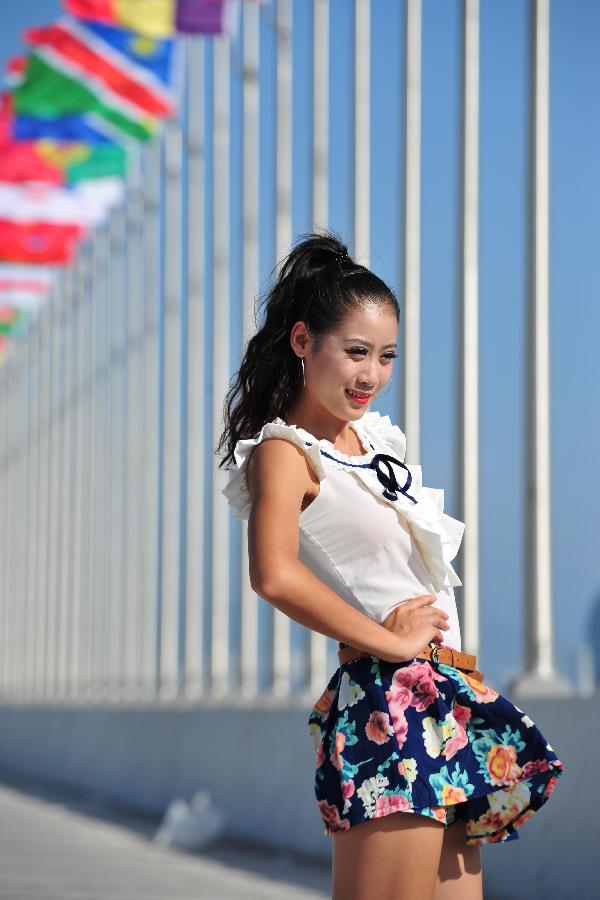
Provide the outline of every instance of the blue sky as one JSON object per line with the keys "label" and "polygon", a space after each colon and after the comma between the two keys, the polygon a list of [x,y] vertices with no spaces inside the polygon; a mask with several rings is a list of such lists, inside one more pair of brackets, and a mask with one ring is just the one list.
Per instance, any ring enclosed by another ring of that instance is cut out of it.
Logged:
{"label": "blue sky", "polygon": [[[586,637],[592,604],[600,594],[600,547],[597,511],[600,506],[600,482],[595,462],[600,458],[600,422],[596,386],[600,384],[600,357],[596,348],[600,327],[600,254],[598,244],[600,209],[600,114],[597,99],[600,82],[600,6],[592,0],[552,0],[550,16],[551,120],[550,170],[551,252],[551,424],[553,591],[558,669],[576,679],[576,647]],[[524,586],[526,289],[529,4],[523,0],[482,0],[480,48],[480,426],[481,644],[479,667],[498,683],[520,670]],[[455,0],[423,0],[422,267],[422,460],[424,483],[446,490],[446,511],[456,515],[456,395],[458,200],[460,4]],[[396,289],[402,306],[401,236],[403,131],[402,116],[403,4],[396,0],[373,2],[372,41],[372,267]],[[331,0],[331,149],[330,224],[352,243],[351,4],[346,0]],[[297,77],[294,86],[294,172],[293,227],[295,236],[310,228],[310,3],[295,3],[294,50]],[[57,0],[23,0],[2,13],[0,58],[19,52],[22,28],[50,20],[61,11]],[[266,139],[261,150],[261,289],[274,263],[274,144]],[[263,20],[261,75],[265,135],[271,130],[274,96],[273,29]],[[378,408],[403,427],[400,403],[401,360],[397,360],[392,389]],[[232,193],[232,284],[239,294],[239,191]],[[238,172],[242,142],[233,129],[232,166]],[[232,77],[232,102],[239,110],[239,78]],[[237,350],[239,318],[233,317],[233,364]]]}

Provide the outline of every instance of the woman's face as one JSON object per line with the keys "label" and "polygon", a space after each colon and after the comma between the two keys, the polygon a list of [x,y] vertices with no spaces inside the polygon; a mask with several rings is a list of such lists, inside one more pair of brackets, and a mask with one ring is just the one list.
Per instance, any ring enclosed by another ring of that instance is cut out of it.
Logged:
{"label": "woman's face", "polygon": [[[303,322],[297,322],[291,332],[292,344],[296,352],[304,357],[305,375],[305,385],[299,405],[311,407],[346,421],[359,419],[372,404],[373,400],[383,389],[391,377],[393,360],[396,356],[398,323],[394,312],[388,305],[370,304],[349,314],[340,327],[324,336],[317,352]],[[350,395],[352,390],[367,398],[361,402]]]}

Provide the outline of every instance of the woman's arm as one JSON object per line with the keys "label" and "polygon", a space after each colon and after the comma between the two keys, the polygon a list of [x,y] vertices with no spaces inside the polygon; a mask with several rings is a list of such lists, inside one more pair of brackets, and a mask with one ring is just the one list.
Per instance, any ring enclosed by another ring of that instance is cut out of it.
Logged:
{"label": "woman's arm", "polygon": [[299,545],[299,517],[304,497],[310,492],[313,483],[308,459],[296,445],[283,439],[267,439],[258,444],[247,464],[246,476],[252,503],[248,526],[250,584],[257,593],[292,619],[315,631],[351,645],[389,661],[408,659],[414,654],[408,649],[404,639],[352,607],[319,579],[298,559]]}

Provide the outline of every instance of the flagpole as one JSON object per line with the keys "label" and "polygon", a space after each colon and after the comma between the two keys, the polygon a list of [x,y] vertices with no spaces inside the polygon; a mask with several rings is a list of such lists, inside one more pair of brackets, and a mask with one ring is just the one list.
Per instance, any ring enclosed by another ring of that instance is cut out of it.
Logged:
{"label": "flagpole", "polygon": [[205,116],[204,89],[205,42],[203,37],[187,36],[185,46],[187,59],[186,98],[187,205],[185,230],[187,278],[187,328],[183,338],[187,345],[186,462],[185,600],[185,670],[184,689],[186,697],[194,699],[202,695],[204,688],[204,580],[205,558],[203,519],[205,502],[204,480],[205,462],[205,388],[207,377],[204,363],[205,353],[201,350],[205,343],[205,236],[204,191],[205,169]]}
{"label": "flagpole", "polygon": [[12,522],[12,578],[8,582],[13,586],[8,588],[12,596],[13,610],[11,626],[11,652],[13,656],[13,697],[18,701],[21,690],[22,664],[20,650],[22,627],[22,578],[24,565],[23,520],[22,446],[23,416],[22,394],[24,379],[24,361],[19,347],[15,347],[15,356],[13,370],[13,384],[11,390],[14,403],[14,417],[11,429],[12,442],[11,451],[11,479],[13,483],[14,503]]}
{"label": "flagpole", "polygon": [[7,641],[5,653],[5,675],[9,699],[14,693],[14,641],[12,633],[12,624],[16,597],[12,583],[13,571],[13,552],[14,530],[13,526],[16,505],[15,486],[11,465],[13,433],[15,411],[14,382],[14,358],[8,354],[3,364],[6,374],[6,397],[7,419],[6,426],[7,442],[6,463],[7,485],[7,503],[8,523],[12,526],[7,528],[6,543],[7,566],[6,567],[8,588],[6,592],[5,624],[5,632],[7,636]]}
{"label": "flagpole", "polygon": [[52,460],[50,432],[53,362],[53,325],[57,301],[60,291],[60,279],[57,279],[52,303],[48,306],[44,320],[44,342],[43,357],[44,367],[43,380],[44,388],[40,426],[42,435],[41,454],[41,482],[43,502],[41,512],[42,527],[41,544],[43,548],[43,558],[40,573],[39,595],[40,601],[41,650],[40,659],[40,685],[42,696],[46,699],[50,693],[50,668],[52,661],[52,647],[50,641],[51,617],[49,568],[51,552],[51,538],[50,529]]}
{"label": "flagpole", "polygon": [[[224,426],[222,413],[223,401],[228,389],[230,361],[229,342],[230,333],[229,220],[230,98],[230,40],[224,35],[217,35],[212,39],[213,55],[213,103],[213,229],[214,233],[213,266],[213,374],[212,435],[215,439]],[[228,505],[217,501],[228,480],[226,472],[218,468],[215,454],[211,453],[213,477],[212,530],[212,581],[211,687],[213,696],[222,696],[228,692],[230,685],[230,647],[229,643],[230,597],[229,563],[230,553]]]}
{"label": "flagpole", "polygon": [[92,588],[93,617],[94,625],[93,636],[94,682],[93,696],[106,698],[107,673],[108,609],[107,597],[109,588],[108,569],[109,524],[108,520],[109,502],[110,426],[110,396],[108,383],[110,359],[109,336],[109,302],[112,255],[109,226],[104,224],[95,229],[98,240],[97,281],[98,290],[95,295],[96,339],[97,355],[96,368],[94,373],[98,453],[93,478],[95,492],[94,507],[96,538],[94,545],[94,566],[95,576]]}
{"label": "flagpole", "polygon": [[105,647],[107,671],[106,692],[108,697],[116,699],[122,697],[126,653],[127,649],[125,623],[126,607],[134,599],[126,597],[125,564],[129,551],[129,536],[125,526],[130,485],[127,479],[126,463],[127,457],[126,355],[127,295],[125,288],[125,243],[128,232],[124,205],[112,211],[109,223],[110,256],[111,260],[106,297],[107,342],[108,448],[106,501],[107,505],[106,525],[107,529],[106,578],[108,591],[106,602],[106,631],[107,641]]}
{"label": "flagpole", "polygon": [[77,541],[78,561],[74,578],[75,589],[78,593],[79,615],[77,681],[79,694],[84,697],[89,694],[91,678],[91,638],[92,632],[90,586],[91,577],[91,546],[93,538],[92,499],[92,477],[95,459],[95,425],[93,411],[92,376],[95,353],[93,334],[93,314],[95,283],[96,244],[94,236],[88,238],[80,280],[81,300],[79,330],[80,349],[78,370],[81,389],[78,429],[78,451],[80,471],[77,514],[78,536]]}
{"label": "flagpole", "polygon": [[143,183],[140,150],[130,150],[128,162],[126,269],[127,298],[126,351],[124,361],[126,376],[125,437],[126,445],[125,476],[128,494],[125,515],[125,529],[128,541],[124,576],[124,627],[123,696],[132,699],[140,697],[142,665],[142,648],[140,637],[143,620],[143,535],[144,531],[143,510],[143,471],[144,461],[143,416],[144,385],[143,364],[144,325],[143,266]]}
{"label": "flagpole", "polygon": [[165,176],[165,238],[164,371],[163,443],[162,542],[161,677],[161,696],[168,700],[179,692],[179,613],[181,601],[182,579],[180,554],[181,542],[181,443],[182,421],[181,413],[182,391],[181,345],[182,339],[182,299],[181,286],[182,266],[181,243],[182,137],[180,120],[176,117],[167,123],[165,130],[164,156]]}
{"label": "flagpole", "polygon": [[12,688],[12,667],[13,663],[12,650],[11,619],[15,600],[14,593],[10,588],[10,574],[12,570],[12,546],[13,532],[11,526],[14,513],[14,487],[10,465],[14,398],[12,392],[13,375],[12,370],[13,363],[9,349],[3,362],[4,400],[5,418],[3,430],[6,436],[4,458],[4,466],[6,489],[5,495],[6,521],[6,531],[3,544],[5,557],[5,570],[7,574],[8,589],[4,600],[3,633],[5,637],[5,643],[2,663],[7,697],[11,698]]}
{"label": "flagpole", "polygon": [[58,618],[57,625],[57,695],[62,698],[67,696],[69,655],[70,648],[68,639],[70,619],[72,614],[71,601],[67,590],[69,561],[71,554],[71,548],[66,539],[69,530],[70,512],[70,497],[73,460],[69,438],[71,417],[70,398],[70,387],[72,375],[71,355],[72,309],[72,266],[67,266],[64,271],[63,285],[64,289],[60,309],[60,337],[61,375],[59,396],[56,413],[58,429],[58,440],[57,515],[57,562],[56,585]]}
{"label": "flagpole", "polygon": [[81,696],[82,684],[80,662],[80,650],[82,611],[83,598],[79,587],[81,583],[82,530],[83,460],[82,448],[83,436],[84,374],[85,330],[84,307],[85,295],[83,282],[84,272],[89,259],[89,245],[87,241],[78,248],[73,266],[73,340],[72,449],[73,467],[71,487],[71,500],[72,508],[68,541],[70,562],[68,595],[71,599],[71,656],[69,678],[69,694],[73,697]]}
{"label": "flagpole", "polygon": [[531,3],[530,40],[530,77],[529,216],[528,305],[526,347],[527,396],[526,409],[526,461],[525,497],[526,541],[524,587],[525,619],[525,662],[522,671],[510,680],[509,689],[516,697],[567,697],[573,694],[573,686],[557,669],[555,661],[552,574],[552,539],[550,359],[550,301],[549,240],[550,218],[549,176],[550,128],[550,0],[535,0]]}
{"label": "flagpole", "polygon": [[[277,64],[276,137],[277,146],[276,159],[276,189],[277,199],[276,222],[276,260],[278,264],[290,250],[292,239],[291,210],[292,154],[292,123],[291,119],[292,99],[292,13],[291,0],[278,0],[277,13]],[[273,669],[272,693],[280,697],[290,695],[291,619],[272,605],[273,629],[272,641]]]}
{"label": "flagpole", "polygon": [[[8,472],[8,442],[9,438],[8,403],[9,396],[8,375],[8,364],[6,358],[0,367],[0,563],[3,571],[8,571],[9,507],[9,490],[10,482]],[[0,596],[0,671],[1,675],[0,696],[4,697],[8,696],[8,655],[9,637],[7,625],[8,621],[9,599],[8,592]]]}
{"label": "flagpole", "polygon": [[407,438],[406,459],[411,462],[420,463],[420,198],[421,94],[421,0],[407,0],[405,19],[405,94],[404,137],[405,146],[404,193],[404,288],[405,304],[404,327],[404,428]]}
{"label": "flagpole", "polygon": [[22,411],[20,394],[22,361],[16,346],[12,369],[11,395],[13,408],[11,430],[10,468],[13,500],[12,505],[9,575],[8,580],[8,590],[12,606],[10,626],[11,644],[12,695],[15,701],[18,697],[20,670],[19,646],[20,612],[18,599],[20,595],[20,579],[22,562],[20,558],[21,530],[21,513],[19,448],[22,419]]}
{"label": "flagpole", "polygon": [[45,461],[42,426],[44,411],[44,400],[47,383],[45,368],[47,322],[50,304],[55,301],[56,281],[47,303],[40,311],[37,324],[36,359],[35,456],[35,484],[36,488],[35,507],[35,566],[32,584],[33,606],[36,611],[32,627],[32,695],[37,698],[41,697],[43,688],[43,660],[44,646],[43,623],[43,561],[46,548],[43,524],[44,500],[44,482],[43,477]]}
{"label": "flagpole", "polygon": [[143,249],[144,340],[143,349],[143,436],[144,455],[142,504],[141,515],[144,523],[143,540],[142,593],[143,602],[140,632],[140,657],[142,661],[141,688],[143,699],[151,699],[158,695],[160,687],[160,613],[161,591],[160,530],[160,437],[159,433],[160,411],[160,367],[161,351],[159,329],[159,317],[161,302],[162,261],[160,255],[160,220],[161,146],[156,142],[147,148],[144,155],[143,182],[144,186]]}
{"label": "flagpole", "polygon": [[[313,8],[313,83],[312,87],[313,101],[313,154],[312,215],[313,229],[327,227],[329,220],[329,168],[328,164],[329,154],[328,136],[329,118],[329,54],[330,4],[329,0],[315,0]],[[310,629],[308,633],[309,655],[307,689],[310,695],[317,695],[326,677],[328,663],[327,659],[328,643],[327,637]]]}
{"label": "flagpole", "polygon": [[62,499],[61,564],[60,590],[63,606],[61,667],[60,672],[61,696],[68,698],[72,693],[73,637],[73,620],[75,616],[75,598],[73,594],[73,519],[75,507],[75,473],[77,462],[75,455],[75,425],[76,417],[75,396],[77,365],[77,298],[76,294],[77,262],[76,257],[68,269],[67,305],[65,309],[66,321],[65,359],[66,369],[64,396],[64,429],[65,439],[64,462],[64,484]]}
{"label": "flagpole", "polygon": [[[243,234],[242,261],[242,353],[255,330],[254,314],[255,310],[254,299],[258,289],[259,267],[259,196],[260,138],[259,115],[260,93],[259,82],[260,12],[258,4],[244,4],[242,8],[243,20]],[[250,698],[255,697],[258,691],[258,599],[249,578],[248,537],[248,522],[240,519],[240,617],[240,687],[243,695]]]}
{"label": "flagpole", "polygon": [[[23,683],[21,695],[24,700],[29,697],[31,686],[32,628],[35,621],[34,600],[32,586],[35,569],[36,549],[32,534],[35,521],[33,505],[35,501],[33,480],[34,464],[34,444],[33,440],[35,369],[36,361],[33,348],[38,322],[37,317],[29,323],[26,345],[23,349],[26,361],[27,379],[27,398],[26,403],[27,425],[24,437],[24,455],[26,459],[26,495],[24,499],[25,515],[24,544],[27,549],[27,556],[24,577],[23,593],[24,637],[22,649],[23,667]],[[2,448],[0,444],[0,504],[2,504]],[[3,541],[1,516],[0,512],[0,541]],[[2,565],[2,555],[0,551],[0,565]],[[2,403],[0,388],[0,408]],[[1,427],[1,409],[0,411],[0,429]]]}
{"label": "flagpole", "polygon": [[354,256],[359,263],[368,267],[370,263],[370,130],[371,126],[370,103],[370,19],[371,15],[370,0],[355,0],[355,49],[354,70],[355,92],[354,151]]}

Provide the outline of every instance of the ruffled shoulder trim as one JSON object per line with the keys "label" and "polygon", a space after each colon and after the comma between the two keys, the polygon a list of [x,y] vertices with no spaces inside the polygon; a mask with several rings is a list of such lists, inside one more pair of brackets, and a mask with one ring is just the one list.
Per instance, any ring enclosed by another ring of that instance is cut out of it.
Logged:
{"label": "ruffled shoulder trim", "polygon": [[296,425],[289,425],[278,419],[264,425],[258,434],[253,437],[239,440],[234,450],[235,464],[229,467],[229,482],[221,492],[226,498],[233,509],[237,518],[242,519],[249,519],[251,500],[247,487],[245,470],[251,454],[255,447],[264,440],[268,438],[282,438],[290,441],[300,448],[308,457],[315,472],[320,481],[326,477],[325,469],[321,458],[319,445],[314,442],[314,438]]}
{"label": "ruffled shoulder trim", "polygon": [[405,435],[399,427],[391,422],[390,417],[374,410],[369,410],[361,419],[357,420],[357,425],[362,428],[367,436],[372,438],[375,444],[384,443],[393,455],[403,462],[405,457],[406,449],[406,439]]}
{"label": "ruffled shoulder trim", "polygon": [[[389,417],[376,411],[369,411],[356,423],[361,425],[365,434],[378,446],[386,448],[409,470],[412,477],[410,492],[416,503],[400,492],[391,503],[399,514],[404,516],[429,570],[436,591],[453,586],[460,586],[462,582],[451,564],[458,552],[462,540],[465,527],[464,523],[444,513],[444,490],[422,486],[422,466],[415,464],[408,465],[404,462],[406,451],[406,437],[400,428],[392,423]],[[371,476],[368,469],[354,469],[354,475],[365,481]],[[378,487],[377,483],[371,478],[369,482]]]}

